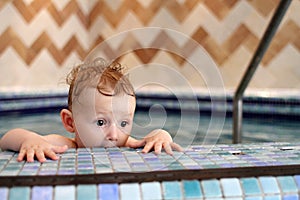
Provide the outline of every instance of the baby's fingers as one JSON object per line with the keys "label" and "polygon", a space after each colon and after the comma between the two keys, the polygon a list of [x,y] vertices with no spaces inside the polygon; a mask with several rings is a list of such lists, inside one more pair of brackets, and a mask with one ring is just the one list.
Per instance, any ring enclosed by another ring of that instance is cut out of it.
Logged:
{"label": "baby's fingers", "polygon": [[28,149],[27,152],[27,156],[26,154],[27,160],[27,162],[34,162],[34,157],[35,153],[34,149]]}
{"label": "baby's fingers", "polygon": [[172,147],[171,147],[170,143],[164,143],[163,147],[164,147],[165,152],[170,155],[173,155]]}
{"label": "baby's fingers", "polygon": [[45,162],[46,160],[45,154],[42,150],[38,149],[37,149],[35,153],[35,155],[38,161],[41,162]]}
{"label": "baby's fingers", "polygon": [[21,149],[17,158],[17,161],[21,162],[21,160],[22,162],[26,154],[26,150],[25,149]]}
{"label": "baby's fingers", "polygon": [[[59,158],[53,150],[49,149],[48,149],[44,152],[45,156],[46,156],[51,159],[53,160],[57,160]],[[42,162],[41,160],[40,162]]]}
{"label": "baby's fingers", "polygon": [[56,153],[64,153],[68,148],[68,146],[66,145],[62,146],[56,146],[52,147],[52,150]]}
{"label": "baby's fingers", "polygon": [[[47,157],[53,160],[57,160],[59,157],[55,154],[57,153],[61,153],[65,152],[68,148],[68,146],[66,145],[62,146],[54,146],[50,149],[48,149],[44,152]],[[40,162],[42,162],[41,160]]]}
{"label": "baby's fingers", "polygon": [[178,144],[173,142],[172,144],[171,142],[171,145],[172,149],[176,150],[180,152],[184,151],[183,150],[183,148],[179,145]]}
{"label": "baby's fingers", "polygon": [[143,153],[149,153],[147,152],[151,151],[152,147],[153,149],[154,143],[155,142],[150,142],[146,143],[146,144],[143,149],[142,152]]}

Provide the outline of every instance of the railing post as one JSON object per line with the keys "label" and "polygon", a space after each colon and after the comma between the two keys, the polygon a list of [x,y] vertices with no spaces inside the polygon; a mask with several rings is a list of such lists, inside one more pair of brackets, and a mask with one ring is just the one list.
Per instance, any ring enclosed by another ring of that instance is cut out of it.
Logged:
{"label": "railing post", "polygon": [[243,111],[242,109],[243,103],[243,99],[244,92],[253,76],[268,47],[272,39],[275,34],[277,29],[289,6],[292,0],[281,0],[268,26],[252,59],[239,85],[235,93],[233,100],[233,137],[232,139],[233,143],[241,143],[242,139],[242,121],[243,117],[242,115]]}

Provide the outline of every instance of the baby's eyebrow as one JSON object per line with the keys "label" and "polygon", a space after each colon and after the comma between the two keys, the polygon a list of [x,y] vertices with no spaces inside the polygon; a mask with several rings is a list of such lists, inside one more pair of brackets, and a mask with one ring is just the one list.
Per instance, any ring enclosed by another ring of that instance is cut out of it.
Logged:
{"label": "baby's eyebrow", "polygon": [[131,113],[125,113],[127,114],[122,114],[120,115],[124,118],[128,118],[133,116],[133,114]]}
{"label": "baby's eyebrow", "polygon": [[[133,113],[121,112],[119,113],[114,113],[117,114],[120,116],[125,117],[131,117],[135,114]],[[112,112],[110,111],[100,111],[96,113],[98,114],[96,115],[101,115],[112,114]]]}

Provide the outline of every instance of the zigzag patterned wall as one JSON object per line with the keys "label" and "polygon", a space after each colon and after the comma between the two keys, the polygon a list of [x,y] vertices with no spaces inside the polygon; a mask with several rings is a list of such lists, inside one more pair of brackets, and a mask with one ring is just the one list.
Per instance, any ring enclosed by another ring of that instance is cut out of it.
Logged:
{"label": "zigzag patterned wall", "polygon": [[[171,66],[187,77],[195,87],[205,87],[207,81],[200,75],[195,75],[190,63],[185,61],[197,52],[191,41],[194,40],[207,51],[216,64],[226,88],[232,88],[236,87],[256,48],[273,13],[279,2],[278,0],[249,0],[245,1],[233,0],[133,0],[20,0],[2,0],[0,6],[0,87],[47,87],[54,88],[62,82],[67,71],[76,63],[85,58],[96,45],[126,31],[137,28],[154,27],[161,27],[161,30],[150,34],[138,35],[133,33],[122,37],[116,37],[117,41],[106,43],[103,53],[107,58],[117,58],[128,67],[144,65],[146,71],[150,63],[161,63]],[[300,0],[293,1],[273,41],[270,46],[254,79],[251,83],[251,87],[268,88],[300,88],[300,11]],[[169,49],[178,49],[183,56],[157,48],[139,49],[148,45],[153,46],[160,46]],[[176,41],[175,37],[167,30],[175,30],[190,38],[184,40]],[[119,55],[122,50],[131,48],[136,50]],[[160,73],[158,70],[151,73]]]}

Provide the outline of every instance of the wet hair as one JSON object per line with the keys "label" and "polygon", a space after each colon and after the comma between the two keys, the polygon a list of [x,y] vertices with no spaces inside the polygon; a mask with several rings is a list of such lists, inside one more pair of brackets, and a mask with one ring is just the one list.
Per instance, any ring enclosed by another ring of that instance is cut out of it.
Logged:
{"label": "wet hair", "polygon": [[84,62],[74,67],[68,75],[66,79],[67,83],[71,86],[69,87],[68,102],[68,107],[71,111],[72,106],[72,102],[76,99],[85,88],[89,87],[96,88],[98,92],[106,96],[113,96],[121,94],[126,94],[135,97],[134,89],[127,76],[123,72],[124,68],[119,62],[113,62],[109,63],[104,60],[105,59],[99,58],[94,59],[96,60]]}

